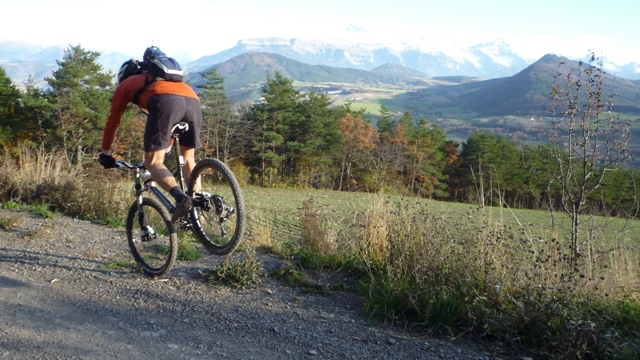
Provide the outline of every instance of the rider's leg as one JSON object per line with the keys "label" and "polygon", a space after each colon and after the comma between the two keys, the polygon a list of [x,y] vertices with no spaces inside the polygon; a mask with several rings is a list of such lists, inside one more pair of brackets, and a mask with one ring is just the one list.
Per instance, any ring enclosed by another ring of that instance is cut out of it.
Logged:
{"label": "rider's leg", "polygon": [[[184,172],[185,178],[188,184],[190,177],[191,173],[196,164],[195,159],[195,149],[191,147],[181,146],[181,153],[184,158]],[[194,192],[199,192],[201,188],[199,179],[198,178],[194,186]]]}
{"label": "rider's leg", "polygon": [[165,150],[161,150],[159,151],[155,151],[145,152],[145,167],[151,174],[152,179],[164,190],[174,197],[176,204],[176,208],[172,216],[171,220],[174,221],[187,215],[192,205],[192,201],[179,186],[172,173],[168,170],[164,164]]}
{"label": "rider's leg", "polygon": [[164,164],[166,150],[161,150],[159,151],[153,151],[145,152],[145,167],[151,174],[153,180],[163,189],[168,192],[173,188],[178,185],[174,177]]}
{"label": "rider's leg", "polygon": [[180,147],[180,152],[184,159],[184,172],[185,178],[188,182],[191,172],[195,166],[195,149],[191,147],[187,147],[182,145]]}

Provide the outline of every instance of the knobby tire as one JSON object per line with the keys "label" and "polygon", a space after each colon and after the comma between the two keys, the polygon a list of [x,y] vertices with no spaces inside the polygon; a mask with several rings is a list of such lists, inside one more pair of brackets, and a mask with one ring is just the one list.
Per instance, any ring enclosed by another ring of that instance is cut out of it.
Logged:
{"label": "knobby tire", "polygon": [[144,197],[142,199],[142,211],[149,230],[156,234],[154,237],[146,237],[147,241],[143,241],[142,231],[139,220],[138,204],[137,201],[132,204],[128,213],[126,227],[128,242],[131,252],[135,260],[145,273],[151,276],[161,276],[167,273],[176,261],[178,249],[178,242],[176,233],[173,225],[170,220],[170,216],[164,206],[155,199]]}
{"label": "knobby tire", "polygon": [[[222,223],[227,234],[223,236],[220,226],[219,218],[215,211],[204,211],[198,207],[194,207],[191,214],[194,231],[205,248],[210,252],[216,255],[226,255],[234,251],[240,244],[244,234],[246,218],[244,199],[238,181],[228,166],[217,159],[205,159],[198,162],[192,171],[188,186],[188,196],[197,198],[199,193],[204,192],[222,197],[224,201],[235,209],[235,213]],[[194,189],[199,185],[201,189]]]}

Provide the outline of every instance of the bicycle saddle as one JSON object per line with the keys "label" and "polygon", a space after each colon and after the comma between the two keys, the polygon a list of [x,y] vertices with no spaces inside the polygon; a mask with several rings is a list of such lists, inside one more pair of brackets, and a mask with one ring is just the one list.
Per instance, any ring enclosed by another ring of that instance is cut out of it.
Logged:
{"label": "bicycle saddle", "polygon": [[189,126],[188,123],[184,122],[180,122],[178,123],[172,127],[171,132],[173,134],[182,134],[188,131],[189,130]]}

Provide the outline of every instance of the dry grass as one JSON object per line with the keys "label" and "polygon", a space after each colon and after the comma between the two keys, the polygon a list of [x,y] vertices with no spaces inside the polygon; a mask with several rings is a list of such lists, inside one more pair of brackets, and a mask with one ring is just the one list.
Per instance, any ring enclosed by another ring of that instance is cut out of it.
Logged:
{"label": "dry grass", "polygon": [[33,149],[22,146],[15,157],[5,156],[0,164],[0,198],[4,201],[10,200],[28,204],[46,204],[51,210],[74,216],[80,216],[87,219],[96,220],[111,216],[124,217],[127,209],[132,200],[130,188],[122,187],[122,175],[115,170],[104,170],[96,163],[89,163],[83,166],[72,165],[67,162],[65,157],[55,151],[47,151],[43,148]]}
{"label": "dry grass", "polygon": [[[361,261],[368,265],[370,281],[366,310],[389,321],[407,322],[431,332],[457,336],[464,333],[484,338],[489,336],[515,348],[529,347],[553,359],[563,352],[567,357],[603,356],[622,347],[632,354],[637,354],[639,344],[632,340],[639,330],[632,314],[640,311],[635,302],[640,290],[639,250],[632,240],[622,237],[612,243],[608,236],[593,238],[583,248],[583,254],[577,267],[570,267],[569,247],[562,241],[562,234],[552,232],[550,238],[532,236],[532,231],[522,226],[514,227],[497,222],[487,208],[470,209],[465,217],[452,218],[431,210],[425,203],[409,199],[394,201],[382,198],[365,212],[356,245]],[[621,340],[610,336],[614,331],[625,336]]]}
{"label": "dry grass", "polygon": [[279,243],[273,236],[273,225],[271,220],[267,213],[263,211],[257,210],[252,213],[252,218],[248,225],[248,230],[246,236],[245,243],[254,248],[275,248]]}
{"label": "dry grass", "polygon": [[337,250],[338,236],[337,227],[328,222],[323,219],[323,215],[318,205],[313,198],[304,202],[301,212],[301,217],[304,230],[303,240],[303,246],[307,246],[312,251],[322,254],[330,255],[335,254]]}
{"label": "dry grass", "polygon": [[16,229],[20,227],[24,221],[24,219],[20,216],[13,215],[9,214],[11,215],[4,215],[0,216],[0,228],[4,230],[12,230]]}
{"label": "dry grass", "polygon": [[386,257],[389,253],[390,229],[392,219],[390,214],[385,207],[386,200],[381,199],[365,211],[364,221],[357,223],[364,229],[357,243],[357,252],[365,262],[383,263]]}
{"label": "dry grass", "polygon": [[23,199],[31,197],[37,193],[39,187],[43,184],[50,184],[56,186],[62,186],[65,184],[74,184],[79,174],[77,170],[65,164],[64,158],[55,152],[52,153],[48,152],[42,147],[38,149],[32,149],[25,146],[19,148],[17,155],[13,158],[5,157],[1,165],[0,182],[2,185],[2,197],[9,200],[16,199]]}
{"label": "dry grass", "polygon": [[568,249],[559,239],[562,235],[556,234],[550,238],[531,238],[529,230],[523,227],[516,228],[495,222],[483,208],[469,210],[466,219],[448,217],[443,213],[436,213],[429,210],[427,205],[409,200],[394,202],[387,199],[382,199],[365,212],[363,230],[358,238],[358,249],[363,261],[394,269],[393,273],[402,278],[409,276],[417,283],[428,283],[443,275],[442,269],[455,267],[458,275],[448,274],[448,279],[480,277],[510,288],[542,287],[566,290],[587,297],[597,295],[613,295],[621,297],[637,295],[640,285],[639,252],[632,239],[622,238],[612,243],[604,236],[591,242],[590,247],[586,247],[578,267],[570,268]]}

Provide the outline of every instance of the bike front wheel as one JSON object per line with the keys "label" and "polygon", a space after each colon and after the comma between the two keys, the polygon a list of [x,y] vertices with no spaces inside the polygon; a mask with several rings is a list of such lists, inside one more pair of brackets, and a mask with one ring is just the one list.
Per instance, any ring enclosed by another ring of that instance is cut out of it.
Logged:
{"label": "bike front wheel", "polygon": [[212,253],[218,255],[226,255],[235,250],[241,242],[245,228],[245,209],[243,197],[238,181],[227,165],[216,159],[205,159],[198,162],[192,171],[188,187],[188,195],[194,199],[194,205],[191,216],[194,231],[205,248]]}
{"label": "bike front wheel", "polygon": [[140,206],[137,201],[132,204],[128,213],[126,227],[128,242],[131,252],[135,260],[145,273],[152,276],[161,276],[167,273],[176,261],[178,246],[178,242],[174,227],[170,220],[170,216],[164,207],[155,199],[143,197]]}

